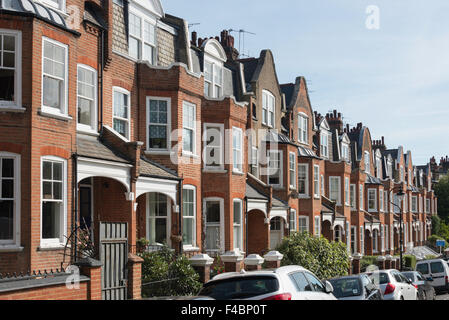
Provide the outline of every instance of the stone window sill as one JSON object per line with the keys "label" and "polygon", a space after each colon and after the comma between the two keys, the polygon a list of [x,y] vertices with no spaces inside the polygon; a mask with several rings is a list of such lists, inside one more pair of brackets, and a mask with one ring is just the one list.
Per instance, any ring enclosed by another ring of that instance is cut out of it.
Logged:
{"label": "stone window sill", "polygon": [[20,113],[24,113],[26,110],[26,108],[14,106],[0,106],[0,112]]}
{"label": "stone window sill", "polygon": [[41,116],[48,117],[64,121],[68,121],[73,119],[72,117],[64,114],[55,114],[47,112],[40,110],[39,109],[38,114]]}
{"label": "stone window sill", "polygon": [[25,247],[14,245],[0,245],[0,253],[7,253],[22,252],[24,248]]}

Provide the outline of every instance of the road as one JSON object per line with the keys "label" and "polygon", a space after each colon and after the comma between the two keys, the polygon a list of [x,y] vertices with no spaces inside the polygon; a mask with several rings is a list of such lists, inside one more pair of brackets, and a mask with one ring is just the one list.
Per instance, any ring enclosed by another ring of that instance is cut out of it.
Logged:
{"label": "road", "polygon": [[436,299],[437,300],[449,300],[449,294],[447,293],[443,294],[437,294]]}

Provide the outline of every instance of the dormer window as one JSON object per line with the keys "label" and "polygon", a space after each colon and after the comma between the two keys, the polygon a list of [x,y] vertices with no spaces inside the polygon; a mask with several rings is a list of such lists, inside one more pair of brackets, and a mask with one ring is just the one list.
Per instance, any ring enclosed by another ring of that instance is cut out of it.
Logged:
{"label": "dormer window", "polygon": [[381,178],[382,172],[382,162],[380,157],[376,157],[376,174],[378,178]]}
{"label": "dormer window", "polygon": [[370,172],[370,153],[367,151],[365,151],[364,156],[365,172],[369,174],[370,174],[371,170]]}
{"label": "dormer window", "polygon": [[298,140],[299,142],[304,144],[308,144],[308,117],[304,114],[299,114],[298,117]]}
{"label": "dormer window", "polygon": [[142,14],[139,14],[135,12],[129,12],[129,44],[128,51],[130,56],[135,59],[140,60],[148,61],[152,65],[156,65],[156,29],[155,25],[156,21],[151,19]]}
{"label": "dormer window", "polygon": [[66,11],[65,6],[66,8],[66,0],[40,0],[37,2],[40,2],[45,5],[52,8],[57,10],[61,12],[65,12]]}
{"label": "dormer window", "polygon": [[341,148],[341,157],[343,161],[345,161],[349,162],[349,145],[347,143],[343,143],[342,141]]}
{"label": "dormer window", "polygon": [[388,175],[392,180],[393,176],[393,166],[391,161],[389,160],[387,164],[388,170]]}
{"label": "dormer window", "polygon": [[269,92],[265,90],[262,93],[262,123],[272,128],[274,127],[275,119],[275,97]]}
{"label": "dormer window", "polygon": [[205,95],[211,98],[218,98],[222,96],[223,78],[223,70],[222,66],[218,65],[218,64],[207,61],[205,61],[204,65],[204,69],[205,85],[204,87]]}

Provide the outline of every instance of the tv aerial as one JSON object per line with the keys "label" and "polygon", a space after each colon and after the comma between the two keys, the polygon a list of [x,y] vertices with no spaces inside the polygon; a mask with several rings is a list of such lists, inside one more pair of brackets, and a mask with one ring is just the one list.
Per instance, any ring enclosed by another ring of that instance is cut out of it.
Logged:
{"label": "tv aerial", "polygon": [[257,34],[243,29],[230,29],[228,30],[231,34],[231,32],[238,32],[239,34],[239,45],[238,50],[240,55],[243,56],[249,56],[245,54],[244,55],[245,47],[245,34],[255,35]]}

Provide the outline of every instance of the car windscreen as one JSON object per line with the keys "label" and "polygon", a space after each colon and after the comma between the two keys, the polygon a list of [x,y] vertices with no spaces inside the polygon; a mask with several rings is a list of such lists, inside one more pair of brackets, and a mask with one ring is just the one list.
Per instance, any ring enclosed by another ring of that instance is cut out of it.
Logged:
{"label": "car windscreen", "polygon": [[388,284],[390,281],[387,273],[383,272],[376,272],[372,273],[369,273],[368,275],[372,281],[373,280],[376,285]]}
{"label": "car windscreen", "polygon": [[249,277],[234,277],[234,278],[212,281],[206,284],[199,293],[200,296],[208,296],[218,300],[241,299],[245,299],[274,292],[279,289],[279,284],[276,277],[266,276],[253,276]]}
{"label": "car windscreen", "polygon": [[344,278],[340,279],[332,279],[328,281],[332,284],[334,290],[333,293],[336,298],[350,297],[355,296],[359,296],[362,294],[362,290],[360,280],[357,278]]}

